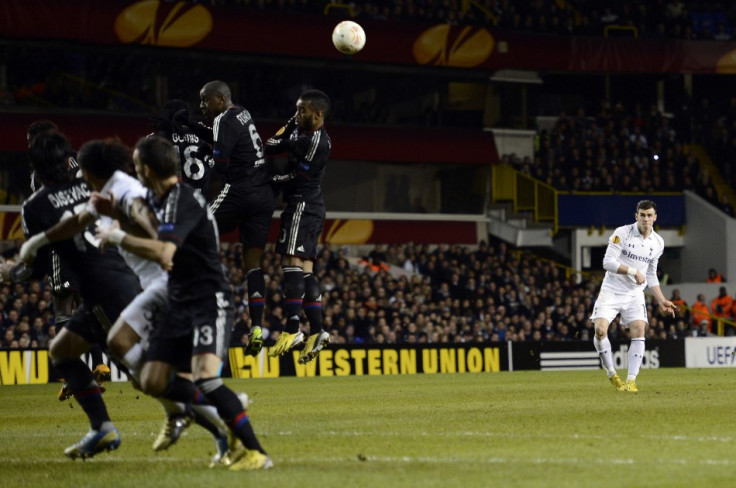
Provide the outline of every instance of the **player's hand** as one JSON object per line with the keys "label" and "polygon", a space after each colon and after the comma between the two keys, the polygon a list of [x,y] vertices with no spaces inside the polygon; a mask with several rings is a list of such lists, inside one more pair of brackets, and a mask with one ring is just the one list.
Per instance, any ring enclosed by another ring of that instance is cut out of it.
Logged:
{"label": "player's hand", "polygon": [[104,252],[112,243],[110,241],[110,237],[113,230],[121,229],[120,228],[119,222],[115,221],[109,226],[105,227],[97,226],[95,236],[99,241],[99,245],[100,251]]}
{"label": "player's hand", "polygon": [[634,277],[635,280],[638,285],[644,284],[646,282],[646,278],[642,272],[638,270],[637,271]]}
{"label": "player's hand", "polygon": [[12,260],[8,260],[0,264],[0,282],[10,282],[11,278],[10,274],[11,270],[15,264]]}
{"label": "player's hand", "polygon": [[21,247],[19,254],[22,261],[28,263],[32,262],[35,258],[39,249],[49,243],[45,233],[41,232],[26,240]]}
{"label": "player's hand", "polygon": [[676,315],[677,311],[677,306],[669,300],[665,300],[659,303],[660,309],[662,312],[672,316],[673,317]]}
{"label": "player's hand", "polygon": [[97,192],[92,192],[90,196],[90,202],[99,215],[105,215],[116,219],[115,212],[115,203],[114,194],[111,192],[104,194]]}

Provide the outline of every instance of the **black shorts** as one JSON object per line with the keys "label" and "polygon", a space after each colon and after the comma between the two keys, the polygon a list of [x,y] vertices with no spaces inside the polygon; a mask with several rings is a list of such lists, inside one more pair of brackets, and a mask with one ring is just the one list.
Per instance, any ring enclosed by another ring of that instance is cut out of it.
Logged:
{"label": "black shorts", "polygon": [[211,353],[224,359],[228,352],[231,331],[234,318],[233,297],[229,292],[217,292],[209,296],[196,301],[180,302],[170,301],[168,312],[163,323],[153,331],[146,357],[146,361],[161,361],[172,365],[181,371],[188,371],[192,355]]}
{"label": "black shorts", "polygon": [[109,295],[107,300],[99,300],[94,304],[84,302],[75,309],[69,320],[64,323],[64,327],[82,337],[88,342],[99,345],[106,351],[107,335],[112,326],[128,303],[136,296],[139,288],[131,286],[129,290],[118,289]]}
{"label": "black shorts", "polygon": [[220,234],[227,233],[238,227],[240,235],[240,241],[247,247],[265,248],[272,218],[275,207],[275,196],[274,189],[270,184],[252,187],[242,187],[235,183],[227,183],[215,199],[209,206],[215,217]]}
{"label": "black shorts", "polygon": [[317,247],[324,223],[326,212],[323,200],[314,202],[302,202],[288,203],[285,209],[281,212],[279,237],[274,249],[278,254],[294,256],[304,259],[314,260],[317,255]]}

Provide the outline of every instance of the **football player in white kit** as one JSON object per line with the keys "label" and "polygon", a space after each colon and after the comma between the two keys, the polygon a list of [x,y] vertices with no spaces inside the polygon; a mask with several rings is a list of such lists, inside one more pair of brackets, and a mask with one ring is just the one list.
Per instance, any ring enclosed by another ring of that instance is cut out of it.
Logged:
{"label": "football player in white kit", "polygon": [[[123,171],[132,162],[128,146],[109,140],[95,140],[85,144],[79,151],[79,160],[84,177],[94,191],[87,205],[75,216],[71,216],[54,227],[29,239],[21,248],[21,258],[26,261],[33,258],[40,244],[66,239],[84,232],[88,226],[98,219],[98,227],[105,228],[112,226],[117,219],[128,231],[138,235],[157,236],[157,222],[146,202],[147,190],[140,181]],[[122,312],[108,333],[107,341],[110,353],[126,367],[134,380],[138,382],[146,345],[158,318],[167,309],[167,272],[156,263],[139,257],[119,247],[120,253],[128,265],[139,278],[142,290]],[[209,405],[192,405],[193,411],[188,412],[183,404],[158,397],[167,414],[167,422],[152,446],[154,450],[163,450],[175,443],[181,433],[189,424],[191,413],[199,424],[211,431],[215,438],[217,450],[211,465],[219,463],[230,464],[227,429],[217,414],[217,409]],[[94,236],[80,236],[90,239]]]}
{"label": "football player in white kit", "polygon": [[[645,331],[648,321],[644,292],[644,288],[648,286],[657,301],[661,311],[672,315],[676,314],[676,306],[664,296],[660,288],[657,276],[657,267],[658,261],[664,250],[664,240],[652,229],[657,217],[655,203],[649,200],[641,200],[637,205],[635,216],[636,223],[618,227],[610,237],[602,265],[606,271],[604,279],[590,318],[593,322],[595,330],[594,345],[610,380],[616,390],[638,393],[636,378],[642,363],[645,349]],[[618,375],[613,365],[611,344],[607,334],[609,326],[619,313],[621,317],[621,323],[628,326],[631,340],[628,355],[628,374],[625,383]]]}

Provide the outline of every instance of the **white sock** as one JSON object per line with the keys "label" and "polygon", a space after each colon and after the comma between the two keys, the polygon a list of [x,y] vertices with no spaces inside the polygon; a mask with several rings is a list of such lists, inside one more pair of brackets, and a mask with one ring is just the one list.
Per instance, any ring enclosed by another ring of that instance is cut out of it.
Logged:
{"label": "white sock", "polygon": [[628,355],[628,373],[627,380],[635,380],[639,372],[642,363],[645,350],[645,338],[632,338],[630,344]]}
{"label": "white sock", "polygon": [[186,411],[184,403],[174,402],[164,398],[155,398],[160,402],[164,409],[168,418],[175,415],[183,415]]}
{"label": "white sock", "polygon": [[603,366],[606,371],[609,378],[616,373],[612,360],[612,350],[610,341],[607,335],[601,340],[594,336],[593,342],[596,350],[599,354]]}
{"label": "white sock", "polygon": [[127,351],[121,360],[133,377],[139,382],[139,372],[142,365],[143,350],[140,343],[136,343]]}
{"label": "white sock", "polygon": [[192,405],[192,409],[194,410],[203,417],[222,430],[222,431],[227,432],[228,428],[220,417],[218,413],[216,408],[212,405]]}

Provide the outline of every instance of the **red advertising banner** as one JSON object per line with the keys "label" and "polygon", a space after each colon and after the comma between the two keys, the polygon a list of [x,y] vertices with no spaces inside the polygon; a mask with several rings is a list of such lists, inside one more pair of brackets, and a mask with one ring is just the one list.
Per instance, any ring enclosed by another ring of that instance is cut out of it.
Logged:
{"label": "red advertising banner", "polygon": [[[333,143],[331,160],[409,163],[451,163],[484,165],[499,162],[493,135],[490,131],[474,130],[461,130],[430,128],[416,129],[379,127],[331,126],[327,128]],[[150,122],[144,116],[122,116],[95,114],[35,113],[0,113],[0,150],[23,152],[27,150],[26,129],[32,121],[43,118],[52,119],[70,139],[75,148],[87,141],[96,138],[119,137],[125,144],[132,145],[140,138],[151,132]],[[280,123],[269,121],[256,121],[259,133],[264,139],[277,131]]]}
{"label": "red advertising banner", "polygon": [[348,58],[335,50],[331,43],[331,33],[337,18],[316,15],[305,22],[304,17],[228,6],[205,6],[197,3],[154,0],[72,0],[61,2],[37,0],[4,0],[0,5],[0,37],[30,40],[68,40],[100,45],[141,45],[177,48],[191,48],[268,55],[410,65],[439,66],[493,70],[516,69],[633,73],[732,73],[736,72],[736,41],[692,41],[541,35],[479,27],[360,20],[366,32],[367,44],[360,53]]}
{"label": "red advertising banner", "polygon": [[[474,221],[416,220],[335,219],[327,218],[319,242],[337,245],[368,244],[378,243],[385,244],[400,244],[412,242],[419,244],[476,244],[483,234],[478,232],[478,224]],[[19,239],[24,238],[20,222],[20,212],[0,212],[0,240]],[[279,230],[279,221],[274,217],[269,232],[269,242],[277,242]],[[222,242],[238,242],[238,232],[234,231],[222,236]]]}
{"label": "red advertising banner", "polygon": [[[474,221],[420,220],[330,219],[329,219],[329,211],[319,242],[335,245],[379,244],[403,244],[407,243],[426,244],[435,244],[439,243],[475,245],[486,233],[478,231],[478,223]],[[279,222],[276,218],[272,221],[269,233],[269,242],[277,242],[279,230]],[[238,234],[237,230],[222,236],[221,241],[226,242],[237,242]]]}

